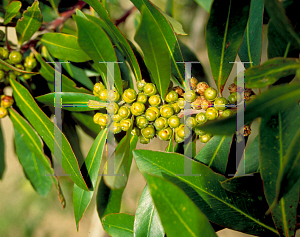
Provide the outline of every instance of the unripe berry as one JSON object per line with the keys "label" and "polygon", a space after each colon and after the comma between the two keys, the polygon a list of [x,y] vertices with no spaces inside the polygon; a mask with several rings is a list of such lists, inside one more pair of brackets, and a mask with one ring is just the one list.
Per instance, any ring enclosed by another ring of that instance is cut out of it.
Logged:
{"label": "unripe berry", "polygon": [[[22,64],[16,64],[15,67],[19,69],[24,70],[24,68]],[[16,76],[18,76],[22,75],[22,73],[17,71],[13,71]]]}
{"label": "unripe berry", "polygon": [[185,120],[185,124],[190,128],[195,128],[193,127],[197,126],[197,122],[195,118],[193,117],[189,117]]}
{"label": "unripe berry", "polygon": [[144,87],[146,84],[147,83],[143,80],[141,80],[137,82],[137,89],[140,91],[142,91]]}
{"label": "unripe berry", "polygon": [[182,124],[177,128],[176,127],[175,132],[180,138],[184,139],[190,136],[191,132],[189,128],[183,124]]}
{"label": "unripe berry", "polygon": [[143,93],[139,93],[137,97],[137,102],[143,103],[143,104],[147,103],[148,99],[148,97],[144,94]]}
{"label": "unripe berry", "polygon": [[138,116],[136,119],[136,124],[140,129],[145,128],[148,126],[149,122],[145,116]]}
{"label": "unripe berry", "polygon": [[218,116],[218,110],[216,109],[217,108],[211,107],[207,109],[205,113],[205,117],[206,116],[208,120],[215,120]]}
{"label": "unripe berry", "polygon": [[175,115],[176,114],[179,113],[181,109],[180,108],[178,104],[178,102],[174,102],[176,103],[172,103],[171,105],[174,110]]}
{"label": "unripe berry", "polygon": [[191,102],[195,101],[197,97],[195,92],[193,90],[189,90],[184,93],[184,98],[187,102]]}
{"label": "unripe berry", "polygon": [[128,118],[129,117],[131,113],[130,109],[126,106],[125,105],[121,107],[120,107],[118,112],[119,116],[123,118],[124,119]]}
{"label": "unripe berry", "polygon": [[0,119],[5,117],[6,115],[7,117],[8,112],[6,111],[8,110],[2,107],[0,107]]}
{"label": "unripe berry", "polygon": [[100,100],[105,101],[107,101],[107,89],[104,89],[102,90],[98,93],[99,95]]}
{"label": "unripe berry", "polygon": [[130,104],[130,103],[134,102],[137,96],[137,94],[135,90],[130,88],[128,89],[126,89],[123,94],[122,97],[125,102]]}
{"label": "unripe berry", "polygon": [[12,106],[14,102],[13,97],[5,95],[2,95],[1,98],[1,107],[6,108],[8,108]]}
{"label": "unripe berry", "polygon": [[120,122],[121,129],[124,131],[128,131],[131,125],[131,119],[122,119]]}
{"label": "unripe berry", "polygon": [[146,117],[148,121],[153,121],[157,119],[159,117],[160,113],[159,109],[156,107],[150,107],[146,110],[145,114],[145,118]]}
{"label": "unripe berry", "polygon": [[232,115],[233,113],[231,109],[228,109],[224,110],[222,114],[222,118],[226,118]]}
{"label": "unripe berry", "polygon": [[207,143],[212,137],[212,135],[208,133],[207,134],[200,136],[200,141],[203,143]]}
{"label": "unripe berry", "polygon": [[141,133],[143,136],[144,137],[148,139],[152,139],[154,137],[155,133],[155,129],[154,129],[153,125],[149,125],[145,128],[141,129]]}
{"label": "unripe berry", "polygon": [[144,137],[141,135],[139,137],[139,142],[142,144],[149,144],[150,143],[150,139],[148,139]]}
{"label": "unripe berry", "polygon": [[119,107],[117,103],[113,102],[112,102],[108,104],[107,107],[107,112],[110,114],[117,114],[119,109]]}
{"label": "unripe berry", "polygon": [[206,89],[204,95],[206,99],[210,101],[214,101],[217,95],[217,90],[211,87],[210,87]]}
{"label": "unripe berry", "polygon": [[148,99],[150,105],[153,106],[159,106],[161,102],[161,99],[159,95],[153,95],[149,97],[149,101]]}
{"label": "unripe berry", "polygon": [[168,119],[168,123],[171,128],[177,128],[180,124],[180,120],[178,116],[174,115],[169,118]]}
{"label": "unripe berry", "polygon": [[180,137],[175,133],[175,141],[176,143],[180,143],[184,142],[185,139]]}
{"label": "unripe berry", "polygon": [[148,96],[151,96],[156,94],[157,92],[156,86],[152,83],[146,83],[146,84],[143,88],[144,93]]}
{"label": "unripe berry", "polygon": [[205,114],[202,112],[201,112],[197,114],[195,118],[196,118],[197,123],[200,124],[200,125],[205,123],[206,121],[207,123],[207,118]]}
{"label": "unripe berry", "polygon": [[0,70],[0,81],[5,78],[5,74],[4,71]]}
{"label": "unripe berry", "polygon": [[161,140],[165,141],[170,140],[170,139],[172,135],[172,129],[168,128],[167,128],[160,130],[158,133],[158,138]]}
{"label": "unripe berry", "polygon": [[144,113],[145,109],[145,105],[142,103],[138,102],[134,102],[131,107],[131,109],[130,109],[132,114],[136,116],[138,116]]}
{"label": "unripe berry", "polygon": [[117,113],[118,114],[114,114],[113,117],[113,121],[119,123],[123,118]]}
{"label": "unripe berry", "polygon": [[9,57],[10,61],[14,64],[18,64],[22,62],[23,57],[21,53],[18,51],[12,51],[9,55]]}
{"label": "unripe berry", "polygon": [[160,117],[156,119],[154,123],[154,125],[156,129],[156,130],[160,131],[158,130],[164,129],[168,127],[168,121],[167,119],[163,117]]}
{"label": "unripe berry", "polygon": [[25,68],[32,70],[33,69],[37,66],[37,62],[35,58],[31,57],[26,57],[24,64]]}
{"label": "unripe berry", "polygon": [[0,50],[0,55],[1,59],[7,59],[9,56],[9,51],[6,49],[1,47]]}
{"label": "unripe berry", "polygon": [[160,113],[162,117],[168,118],[170,117],[174,114],[174,110],[172,106],[165,104],[167,105],[163,105],[160,109]]}
{"label": "unripe berry", "polygon": [[191,86],[193,90],[195,90],[197,86],[198,82],[198,80],[194,77],[192,77],[190,81],[191,81]]}
{"label": "unripe berry", "polygon": [[237,92],[233,92],[233,94],[232,92],[228,98],[229,103],[231,104],[235,104],[240,102],[241,101],[241,97],[239,93]]}
{"label": "unripe berry", "polygon": [[176,102],[178,99],[178,94],[174,91],[173,90],[171,91],[167,94],[165,100],[167,100],[165,101],[169,103]]}
{"label": "unripe berry", "polygon": [[110,101],[115,101],[115,102],[119,100],[120,99],[120,95],[118,91],[114,90],[109,90],[107,93],[107,100]]}
{"label": "unripe berry", "polygon": [[186,104],[186,103],[185,99],[181,98],[179,98],[178,101],[178,105],[180,109],[184,109],[184,108]]}
{"label": "unripe berry", "polygon": [[98,119],[98,124],[103,127],[104,127],[110,124],[110,117],[106,114],[102,114]]}
{"label": "unripe berry", "polygon": [[111,132],[113,132],[115,134],[120,133],[122,131],[120,123],[114,122],[113,122],[110,126],[109,128]]}
{"label": "unripe berry", "polygon": [[99,117],[103,115],[102,113],[96,113],[93,117],[93,119],[94,123],[98,124],[98,121]]}
{"label": "unripe berry", "polygon": [[131,134],[135,136],[139,136],[140,134],[140,129],[136,127],[135,127],[131,130]]}
{"label": "unripe berry", "polygon": [[99,93],[100,91],[105,89],[105,87],[101,81],[99,84],[99,82],[95,84],[93,89],[93,93],[95,96],[99,96]]}
{"label": "unripe berry", "polygon": [[195,126],[194,131],[196,134],[196,135],[201,136],[205,135],[207,133],[202,130],[196,127]]}
{"label": "unripe berry", "polygon": [[214,107],[218,110],[225,110],[226,108],[226,106],[228,103],[227,99],[223,97],[219,97],[215,99],[214,103]]}

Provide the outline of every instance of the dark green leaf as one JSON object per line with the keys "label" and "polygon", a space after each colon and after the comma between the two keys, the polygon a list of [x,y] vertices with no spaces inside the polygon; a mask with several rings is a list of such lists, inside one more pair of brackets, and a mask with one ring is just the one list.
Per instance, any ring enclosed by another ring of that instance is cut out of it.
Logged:
{"label": "dark green leaf", "polygon": [[110,214],[104,217],[103,216],[102,223],[103,227],[106,232],[111,236],[116,237],[131,237],[133,236],[133,232],[134,216],[128,214],[122,213],[118,213],[120,214]]}
{"label": "dark green leaf", "polygon": [[138,43],[144,54],[145,61],[146,65],[151,72],[153,83],[154,81],[156,85],[160,96],[164,99],[170,82],[171,72],[171,67],[170,58],[168,53],[168,49],[164,39],[163,35],[159,29],[159,25],[158,25],[148,9],[145,6],[141,11],[142,17],[140,25],[136,33],[135,37],[135,41]]}
{"label": "dark green leaf", "polygon": [[22,5],[23,4],[19,1],[12,1],[8,6],[6,10],[3,24],[5,24],[5,25],[11,22],[12,19],[16,16],[20,9]]}
{"label": "dark green leaf", "polygon": [[195,160],[197,160],[205,164],[209,167],[213,169],[215,171],[222,174],[225,174],[226,169],[227,165],[230,148],[232,141],[232,136],[214,136],[200,151],[195,158]]}
{"label": "dark green leaf", "polygon": [[139,237],[153,237],[151,236],[160,237],[164,237],[165,233],[162,225],[156,208],[155,207],[149,191],[148,186],[145,186],[145,187],[141,196],[139,202],[135,215],[134,228],[134,236]]}
{"label": "dark green leaf", "polygon": [[[198,162],[192,160],[192,166],[193,174],[200,174],[199,176],[177,175],[175,174],[183,174],[184,170],[184,156],[179,154],[173,153],[158,152],[147,150],[134,150],[134,157],[138,167],[142,173],[149,173],[161,176],[176,183],[195,203],[210,221],[222,226],[250,234],[262,236],[277,236],[277,232],[270,217],[264,215],[267,208],[265,204],[256,199],[242,195],[231,193],[222,188],[220,182],[225,181],[225,177],[214,172],[206,166]],[[228,218],[228,213],[231,213],[230,218]]]}
{"label": "dark green leaf", "polygon": [[[111,42],[109,38],[103,30],[97,25],[93,22],[81,17],[74,16],[78,29],[78,42],[80,46],[93,60],[96,66],[100,70],[104,73],[106,72],[106,62],[117,62],[117,58]],[[122,84],[120,70],[118,65],[114,65],[114,78],[111,74],[106,76],[114,79],[114,84],[116,88],[121,95],[122,91]],[[109,70],[107,73],[111,73]],[[105,62],[103,63],[99,62]]]}
{"label": "dark green leaf", "polygon": [[274,83],[281,78],[286,76],[293,75],[297,72],[295,71],[300,68],[300,62],[298,59],[292,58],[274,58],[269,60],[260,66],[252,67],[245,71],[245,86],[248,88],[261,88],[270,85]]}
{"label": "dark green leaf", "polygon": [[21,164],[27,177],[31,183],[33,187],[40,195],[45,196],[49,193],[50,190],[52,185],[52,181],[50,177],[45,175],[48,174],[46,167],[43,164],[36,156],[27,146],[20,134],[18,132],[16,128],[15,129],[15,139],[16,153]]}
{"label": "dark green leaf", "polygon": [[[269,205],[271,205],[275,198],[276,194],[276,182],[280,171],[283,167],[284,157],[287,152],[288,148],[297,132],[296,128],[300,128],[300,110],[299,106],[294,104],[295,106],[278,114],[268,118],[263,118],[260,125],[259,137],[260,145],[260,163],[261,167],[260,171],[264,186],[264,192]],[[272,211],[272,215],[278,231],[283,236],[294,236],[296,224],[297,208],[299,200],[299,186],[294,186],[280,201],[278,205],[276,205]]]}
{"label": "dark green leaf", "polygon": [[59,15],[58,8],[58,6],[60,2],[60,0],[49,0],[50,3],[52,8],[53,8],[57,15]]}
{"label": "dark green leaf", "polygon": [[[296,84],[288,85],[276,86],[265,92],[259,95],[251,102],[245,107],[245,111],[241,111],[245,114],[244,121],[245,124],[253,120],[258,117],[271,116],[269,115],[275,114],[284,109],[287,109],[300,99],[300,83],[294,83]],[[229,135],[233,134],[236,130],[240,129],[244,124],[241,124],[241,121],[236,121],[236,114],[227,118],[208,123],[198,127],[207,132],[218,135]]]}
{"label": "dark green leaf", "polygon": [[239,48],[242,41],[248,18],[250,5],[250,1],[248,0],[243,1],[235,0],[214,0],[210,13],[209,19],[206,28],[206,41],[209,59],[214,81],[216,82],[219,92],[222,93],[226,82],[234,64],[231,62],[234,62]]}
{"label": "dark green leaf", "polygon": [[211,6],[213,2],[213,0],[195,0],[205,11],[210,12]]}
{"label": "dark green leaf", "polygon": [[[98,103],[99,101],[99,107],[104,108],[105,108],[107,104],[105,102],[101,102],[98,97],[94,96],[95,95],[81,93],[69,92],[60,92],[62,104],[61,105],[63,109],[70,111],[88,111],[97,109],[99,108],[92,105],[93,104],[98,105],[97,101]],[[57,96],[57,93],[50,93],[34,98],[38,101],[42,103],[53,107],[54,103],[55,95]],[[92,101],[96,101],[94,103],[90,102]]]}
{"label": "dark green leaf", "polygon": [[[13,89],[13,93],[16,103],[22,112],[35,129],[43,139],[47,145],[50,149],[53,154],[54,152],[54,142],[58,142],[56,137],[54,135],[54,129],[56,125],[51,122],[51,121],[43,112],[38,106],[28,91],[21,85],[13,79],[10,79],[10,83]],[[64,135],[63,135],[56,126],[56,131],[59,131],[61,134],[62,144],[57,144],[59,150],[60,150],[62,158],[61,163],[62,161],[62,166],[66,173],[70,174],[70,178],[80,187],[88,191],[88,189],[80,171],[76,158],[67,140]]]}
{"label": "dark green leaf", "polygon": [[59,33],[47,33],[42,35],[41,41],[43,45],[45,45],[53,57],[68,61],[77,62],[83,62],[91,60],[91,59],[81,48],[78,44],[77,42],[77,38],[76,36]]}
{"label": "dark green leaf", "polygon": [[263,20],[264,4],[264,0],[252,0],[250,6],[250,12],[248,21],[246,29],[242,43],[239,50],[239,56],[242,62],[253,62],[251,63],[244,63],[245,69],[253,66],[257,66],[260,64],[262,49],[262,38]]}
{"label": "dark green leaf", "polygon": [[73,204],[76,223],[77,229],[80,221],[85,211],[89,205],[94,193],[95,188],[97,181],[103,152],[105,147],[107,135],[107,129],[103,129],[99,134],[95,140],[89,152],[81,169],[85,179],[90,185],[89,187],[90,191],[86,191],[82,189],[75,184],[74,183],[73,196]]}
{"label": "dark green leaf", "polygon": [[[146,174],[144,174],[148,184],[153,201],[156,207],[158,212],[164,228],[168,237],[177,237],[179,232],[185,236],[190,237],[204,236],[213,237],[211,236],[218,237],[217,236],[214,230],[211,226],[207,218],[199,209],[187,195],[178,187],[170,182],[163,179],[159,177]],[[196,223],[202,223],[200,224],[194,224]]]}
{"label": "dark green leaf", "polygon": [[0,123],[0,179],[2,179],[5,169],[6,165],[5,164],[5,145],[3,133],[1,125],[1,121]]}
{"label": "dark green leaf", "polygon": [[32,6],[27,8],[27,10],[23,12],[22,18],[18,20],[16,27],[16,31],[19,45],[22,45],[22,43],[30,39],[33,35],[40,27],[42,23],[42,16],[39,7],[39,3],[40,2],[36,1],[32,4]]}

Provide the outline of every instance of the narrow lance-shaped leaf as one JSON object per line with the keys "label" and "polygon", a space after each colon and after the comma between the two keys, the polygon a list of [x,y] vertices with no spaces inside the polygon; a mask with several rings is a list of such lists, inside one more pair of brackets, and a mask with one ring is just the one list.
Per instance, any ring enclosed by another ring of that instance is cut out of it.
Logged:
{"label": "narrow lance-shaped leaf", "polygon": [[86,158],[81,170],[84,176],[85,180],[88,180],[89,187],[90,191],[86,191],[82,189],[75,184],[74,183],[73,196],[73,202],[75,218],[77,229],[78,230],[79,221],[80,221],[85,211],[89,205],[94,193],[95,188],[97,181],[101,163],[103,151],[105,147],[107,134],[107,129],[103,129],[99,134],[95,140]]}
{"label": "narrow lance-shaped leaf", "polygon": [[21,73],[26,74],[30,74],[34,75],[35,74],[39,74],[36,72],[31,72],[20,69],[12,65],[1,59],[0,60],[0,65],[1,63],[3,68],[3,66],[9,68],[11,70]]}
{"label": "narrow lance-shaped leaf", "polygon": [[143,191],[135,214],[134,229],[134,236],[139,237],[149,237],[153,236],[160,237],[164,237],[165,233],[162,225],[157,211],[152,200],[148,186],[146,185]]}
{"label": "narrow lance-shaped leaf", "polygon": [[249,18],[243,40],[239,50],[239,56],[242,62],[253,62],[251,63],[245,63],[244,65],[246,69],[253,66],[257,66],[260,64],[262,49],[262,36],[263,20],[264,4],[264,0],[253,0],[251,1]]}
{"label": "narrow lance-shaped leaf", "polygon": [[159,30],[159,27],[149,11],[145,6],[141,11],[142,13],[142,17],[140,25],[137,31],[135,36],[135,40],[139,45],[143,51],[146,65],[149,69],[152,75],[152,79],[155,83],[159,92],[160,96],[164,99],[166,93],[170,82],[171,72],[171,64],[167,46],[165,42],[162,34]]}
{"label": "narrow lance-shaped leaf", "polygon": [[35,1],[30,8],[29,6],[26,11],[24,11],[22,18],[18,20],[16,27],[16,31],[19,45],[22,45],[22,43],[30,39],[33,35],[40,27],[42,23],[42,16],[39,7],[39,2]]}
{"label": "narrow lance-shaped leaf", "polygon": [[[290,109],[268,118],[263,118],[260,125],[259,137],[260,147],[260,163],[261,167],[260,171],[264,186],[264,193],[270,206],[276,197],[276,183],[280,172],[283,168],[284,157],[287,152],[288,148],[296,134],[297,130],[300,126],[300,108],[297,104]],[[271,212],[278,231],[281,235],[287,237],[294,236],[297,219],[297,208],[299,200],[299,186],[294,186],[280,201]]]}
{"label": "narrow lance-shaped leaf", "polygon": [[52,181],[50,177],[45,175],[48,174],[46,167],[43,164],[36,156],[27,146],[20,134],[18,132],[16,128],[15,130],[15,139],[16,153],[21,164],[27,177],[31,183],[33,187],[40,195],[45,196],[48,194],[52,185]]}
{"label": "narrow lance-shaped leaf", "polygon": [[11,22],[12,19],[16,16],[20,9],[22,5],[23,4],[19,1],[12,1],[7,7],[4,18],[4,20],[3,24],[5,25]]}
{"label": "narrow lance-shaped leaf", "polygon": [[3,133],[1,125],[1,121],[0,124],[0,178],[1,180],[4,173],[6,165],[5,164],[5,145]]}
{"label": "narrow lance-shaped leaf", "polygon": [[[240,113],[244,113],[244,122],[245,124],[253,120],[258,117],[270,116],[279,112],[283,110],[283,109],[287,109],[294,105],[294,103],[300,100],[300,83],[296,83],[291,85],[285,85],[274,87],[263,93],[257,96],[253,101],[246,105],[245,110]],[[236,130],[240,129],[244,124],[242,124],[236,120],[236,114],[225,119],[215,121],[204,124],[205,125],[198,126],[200,129],[213,134],[220,135],[229,135],[233,134]]]}
{"label": "narrow lance-shaped leaf", "polygon": [[[220,182],[225,181],[225,177],[214,172],[205,165],[192,160],[192,166],[193,174],[202,174],[198,176],[180,176],[176,174],[183,174],[184,170],[184,156],[176,153],[157,152],[148,150],[134,150],[134,157],[139,169],[142,173],[149,173],[163,177],[171,181],[184,190],[186,194],[190,197],[210,221],[222,226],[253,235],[266,236],[266,237],[278,235],[270,216],[265,216],[265,212],[268,208],[264,203],[255,198],[229,192],[223,189]],[[228,218],[228,213],[231,213],[231,218]]]}
{"label": "narrow lance-shaped leaf", "polygon": [[[67,140],[63,134],[61,134],[62,144],[58,144],[58,142],[54,134],[54,129],[56,125],[52,123],[50,119],[45,115],[35,102],[30,93],[21,85],[13,79],[10,79],[10,83],[13,89],[13,94],[16,102],[21,111],[39,134],[45,142],[50,149],[53,154],[54,152],[54,143],[61,153],[62,158],[61,162],[63,168],[67,174],[70,174],[70,178],[80,187],[85,190],[88,190],[87,186],[83,178],[79,168],[78,163],[74,154]],[[56,128],[56,131],[60,132],[58,128]]]}
{"label": "narrow lance-shaped leaf", "polygon": [[[103,30],[97,25],[93,22],[81,17],[74,16],[78,29],[78,42],[81,48],[92,58],[95,63],[96,67],[98,67],[102,72],[106,72],[106,62],[111,62],[117,62],[117,58],[111,42],[109,38]],[[120,94],[122,93],[122,83],[120,71],[119,66],[115,63],[114,66],[114,77],[111,75],[107,75],[114,79],[114,85]],[[108,70],[107,74],[113,73]]]}
{"label": "narrow lance-shaped leaf", "polygon": [[134,216],[128,214],[122,213],[118,213],[120,214],[110,214],[106,216],[102,219],[102,224],[104,229],[110,236],[119,237],[131,237],[133,236],[133,232]]}
{"label": "narrow lance-shaped leaf", "polygon": [[220,93],[222,93],[225,84],[231,71],[239,48],[242,41],[248,18],[250,5],[250,1],[248,0],[243,1],[237,0],[215,0],[212,5],[208,22],[206,28],[206,42],[210,64],[214,80]]}

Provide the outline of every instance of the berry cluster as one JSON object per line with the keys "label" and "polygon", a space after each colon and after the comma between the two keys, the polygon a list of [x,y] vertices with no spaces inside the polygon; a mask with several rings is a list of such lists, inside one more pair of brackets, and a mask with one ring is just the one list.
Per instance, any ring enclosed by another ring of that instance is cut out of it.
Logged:
{"label": "berry cluster", "polygon": [[5,95],[1,95],[0,110],[0,119],[5,117],[8,114],[7,109],[8,108],[13,105],[14,101],[12,97],[10,96]]}
{"label": "berry cluster", "polygon": [[[133,88],[125,89],[122,95],[122,101],[120,94],[115,90],[107,90],[102,83],[95,83],[93,93],[103,101],[107,101],[106,113],[96,113],[93,118],[95,123],[100,125],[102,128],[107,127],[115,134],[124,131],[128,131],[131,126],[133,121],[133,133],[139,135],[139,142],[143,144],[148,144],[152,138],[156,136],[161,140],[169,140],[175,131],[175,141],[179,144],[192,134],[192,129],[199,137],[201,142],[206,143],[211,139],[212,135],[205,132],[195,127],[205,123],[209,120],[214,120],[220,117],[227,117],[233,114],[233,110],[227,108],[228,104],[235,104],[238,100],[236,92],[231,93],[228,99],[217,96],[217,91],[205,82],[198,82],[196,78],[191,78],[191,89],[184,91],[179,87],[174,87],[170,86],[164,100],[160,97],[154,84],[143,81],[137,82],[138,94]],[[189,112],[189,116],[184,115],[183,109]],[[134,122],[130,117],[134,115]],[[187,105],[190,105],[190,109],[187,109]],[[184,121],[180,118],[185,117]]]}

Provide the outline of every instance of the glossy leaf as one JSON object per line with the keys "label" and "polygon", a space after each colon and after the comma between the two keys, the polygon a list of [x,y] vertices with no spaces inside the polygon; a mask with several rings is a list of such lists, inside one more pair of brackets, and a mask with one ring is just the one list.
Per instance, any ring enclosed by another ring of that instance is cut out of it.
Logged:
{"label": "glossy leaf", "polygon": [[5,144],[4,140],[3,131],[1,125],[1,121],[0,124],[0,178],[1,180],[5,171],[6,166],[5,163]]}
{"label": "glossy leaf", "polygon": [[206,28],[206,37],[205,37],[212,74],[218,88],[219,93],[222,93],[226,82],[231,71],[239,48],[242,41],[248,18],[250,5],[250,0],[243,1],[235,0],[215,0],[212,5],[208,22]]}
{"label": "glossy leaf", "polygon": [[[242,195],[234,194],[223,189],[220,182],[225,181],[225,177],[214,172],[206,166],[198,162],[192,160],[192,166],[193,174],[200,174],[199,176],[175,175],[178,174],[183,174],[184,168],[184,156],[179,154],[173,153],[157,152],[149,150],[134,150],[134,157],[139,169],[142,173],[149,173],[163,177],[175,183],[190,197],[210,221],[222,226],[253,235],[266,236],[277,236],[277,232],[270,217],[264,215],[267,208],[265,204],[256,199]],[[228,213],[231,213],[230,218],[228,218]]]}
{"label": "glossy leaf", "polygon": [[46,46],[52,56],[60,59],[75,62],[83,62],[91,60],[91,59],[81,48],[78,44],[76,36],[66,34],[58,33],[44,33],[41,39],[42,44]]}
{"label": "glossy leaf", "polygon": [[[97,25],[93,22],[81,17],[74,16],[78,29],[78,41],[79,45],[86,53],[86,54],[90,56],[95,63],[96,67],[103,72],[106,73],[106,63],[98,63],[101,62],[117,62],[116,55],[111,42],[109,38],[103,30]],[[116,63],[114,66],[114,77],[110,78],[114,79],[114,84],[119,93],[122,93],[122,84],[120,71],[119,67]],[[113,75],[107,75],[108,77]]]}
{"label": "glossy leaf", "polygon": [[120,214],[110,214],[106,216],[102,219],[102,224],[104,229],[110,236],[119,237],[131,237],[133,236],[133,232],[134,216],[128,214],[122,213],[118,213]]}
{"label": "glossy leaf", "polygon": [[6,10],[3,24],[5,25],[11,22],[12,19],[16,16],[20,9],[22,5],[23,4],[19,1],[13,1],[8,4],[10,5],[8,5]]}
{"label": "glossy leaf", "polygon": [[264,0],[252,0],[250,6],[250,12],[248,21],[246,29],[242,43],[239,50],[239,56],[242,62],[253,62],[251,63],[245,63],[244,65],[246,69],[250,67],[260,65],[261,56],[262,50],[262,36],[263,20],[264,4]]}
{"label": "glossy leaf", "polygon": [[43,164],[36,156],[27,146],[20,134],[18,132],[16,128],[15,130],[15,139],[16,153],[21,164],[27,177],[31,183],[33,187],[40,195],[45,196],[49,193],[50,190],[52,185],[52,181],[50,177],[51,176],[46,176],[48,173],[46,168]]}
{"label": "glossy leaf", "polygon": [[5,61],[1,59],[0,60],[0,64],[1,64],[7,67],[11,70],[25,74],[31,74],[33,75],[38,73],[36,72],[31,72],[19,69],[20,68],[15,67],[11,64],[10,64]]}
{"label": "glossy leaf", "polygon": [[103,20],[105,22],[111,33],[117,40],[118,41],[114,42],[117,46],[123,53],[126,57],[130,65],[135,77],[138,81],[142,79],[140,68],[136,58],[129,43],[119,29],[112,21],[106,9],[102,4],[102,3],[97,0],[86,0],[84,1],[94,8],[98,14]]}
{"label": "glossy leaf", "polygon": [[[21,85],[13,79],[10,79],[10,83],[13,89],[13,93],[16,103],[22,112],[35,129],[43,139],[47,145],[50,149],[53,154],[54,152],[54,142],[58,142],[56,137],[54,135],[54,129],[56,125],[52,123],[50,119],[46,116],[38,106],[28,91]],[[76,184],[83,189],[88,190],[87,186],[83,178],[79,168],[78,163],[74,154],[67,140],[63,134],[61,134],[62,144],[57,144],[62,156],[62,166],[65,171]],[[59,131],[58,127],[56,131]]]}
{"label": "glossy leaf", "polygon": [[153,201],[150,194],[148,186],[145,186],[145,187],[141,196],[139,202],[135,215],[134,228],[134,236],[137,237],[149,237],[153,236],[158,237],[164,237],[165,233],[158,214],[157,210],[154,205]]}
{"label": "glossy leaf", "polygon": [[89,205],[94,193],[97,181],[101,163],[102,159],[103,152],[105,147],[107,135],[107,129],[103,129],[98,135],[89,151],[81,170],[85,179],[88,180],[89,187],[90,191],[86,191],[82,189],[75,184],[74,183],[73,196],[73,203],[76,225],[78,230],[79,221],[80,221],[85,211]]}
{"label": "glossy leaf", "polygon": [[184,30],[182,24],[172,17],[162,11],[161,12],[164,16],[169,22],[172,26],[175,33],[179,35],[187,35],[187,34]]}
{"label": "glossy leaf", "polygon": [[[297,130],[300,126],[300,109],[297,103],[295,106],[290,109],[268,118],[263,118],[260,125],[259,137],[260,145],[260,161],[261,167],[260,171],[264,186],[264,192],[269,205],[271,205],[275,198],[276,194],[276,182],[281,169],[283,169],[284,156],[287,152],[288,148],[296,134]],[[294,186],[289,193],[282,197],[278,205],[275,206],[271,213],[279,233],[283,236],[294,236],[297,218],[297,208],[299,200],[299,186]]]}
{"label": "glossy leaf", "polygon": [[176,36],[170,24],[164,16],[150,1],[146,0],[131,0],[131,1],[137,8],[141,13],[142,9],[142,6],[145,6],[146,10],[147,8],[151,14],[153,19],[155,19],[156,23],[158,26],[160,31],[163,36],[165,42],[166,42],[171,60],[172,72],[178,80],[180,85],[184,85],[185,72],[184,71],[184,65],[181,63],[178,64],[177,62],[183,62],[183,60],[178,43]]}
{"label": "glossy leaf", "polygon": [[16,31],[19,45],[22,45],[22,43],[29,40],[33,35],[40,27],[42,23],[42,16],[39,7],[39,3],[40,2],[36,1],[32,4],[32,6],[27,8],[27,10],[23,12],[22,18],[18,20],[16,27]]}
{"label": "glossy leaf", "polygon": [[[290,107],[296,102],[300,100],[300,83],[294,83],[296,84],[288,85],[276,86],[261,94],[256,97],[253,101],[246,105],[244,113],[244,122],[245,124],[253,120],[258,117],[270,116]],[[218,135],[230,135],[243,126],[239,120],[237,125],[236,114],[227,118],[208,123],[198,127],[203,130],[210,133]]]}
{"label": "glossy leaf", "polygon": [[260,66],[253,67],[246,70],[244,75],[245,77],[245,87],[250,88],[262,88],[266,86],[270,85],[274,83],[281,78],[286,76],[293,75],[297,72],[295,71],[300,68],[300,62],[298,59],[292,58],[275,58],[269,60]]}
{"label": "glossy leaf", "polygon": [[[89,104],[90,100],[96,101],[100,101],[99,98],[93,95],[89,94],[70,92],[60,92],[62,104],[58,106],[62,106],[62,110],[63,109],[70,111],[86,111],[95,110],[95,108],[91,107],[89,107]],[[55,95],[57,95],[57,93],[50,93],[34,98],[38,101],[42,103],[53,107],[54,105]],[[103,102],[101,103],[103,108],[105,108],[107,103]]]}
{"label": "glossy leaf", "polygon": [[215,171],[222,174],[225,174],[226,169],[227,165],[230,148],[232,141],[232,136],[214,136],[200,151],[196,156],[195,159],[207,165],[207,166],[211,168]]}
{"label": "glossy leaf", "polygon": [[99,125],[94,123],[93,120],[93,115],[82,113],[78,113],[74,112],[73,114],[72,112],[72,117],[75,119],[78,124],[83,130],[84,131],[89,135],[94,138],[96,138],[101,129]]}
{"label": "glossy leaf", "polygon": [[[184,236],[194,237],[199,236],[206,236],[210,237],[212,236],[216,237],[217,236],[214,230],[211,226],[207,218],[199,209],[187,195],[178,187],[170,182],[159,177],[146,174],[144,174],[150,189],[151,196],[159,214],[161,220],[164,228],[166,232],[167,236],[173,237],[178,236],[178,233],[184,234]],[[202,223],[197,225],[196,223]]]}
{"label": "glossy leaf", "polygon": [[213,2],[213,0],[195,0],[195,2],[197,2],[205,11],[210,12],[211,6]]}
{"label": "glossy leaf", "polygon": [[[41,67],[39,71],[45,80],[47,80],[49,86],[52,92],[53,90],[54,92],[54,85],[55,77],[54,79],[55,70],[51,65],[51,64],[45,62],[42,57],[39,53],[35,52],[35,56],[39,63],[40,63]],[[91,93],[90,91],[83,88],[77,88],[75,82],[70,79],[64,75],[62,73],[62,91],[65,92],[72,92]]]}
{"label": "glossy leaf", "polygon": [[156,86],[161,97],[164,98],[168,88],[170,82],[171,72],[171,66],[170,59],[167,46],[164,40],[163,35],[159,29],[159,25],[157,25],[155,20],[148,9],[144,7],[141,11],[142,17],[140,25],[138,29],[135,36],[135,41],[138,43],[144,54],[145,63],[151,73],[153,82],[155,82]]}

